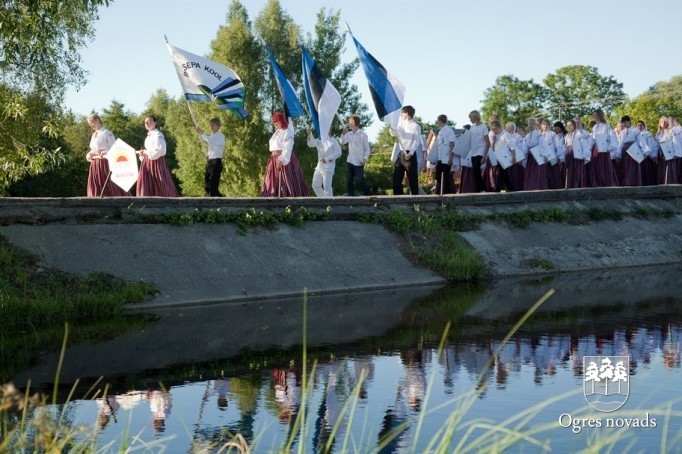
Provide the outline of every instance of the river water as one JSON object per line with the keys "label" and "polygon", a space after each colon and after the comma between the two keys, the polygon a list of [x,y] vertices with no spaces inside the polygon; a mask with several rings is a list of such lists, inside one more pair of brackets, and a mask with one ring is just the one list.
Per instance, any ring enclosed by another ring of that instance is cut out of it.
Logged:
{"label": "river water", "polygon": [[[678,283],[682,281],[682,267],[604,271],[529,279],[510,279],[486,283],[486,288],[426,288],[308,298],[305,305],[299,300],[217,305],[158,311],[144,328],[106,341],[72,346],[67,350],[61,383],[66,386],[81,378],[80,389],[102,376],[96,387],[108,397],[73,399],[51,408],[73,426],[88,425],[99,433],[99,446],[104,452],[117,451],[123,444],[148,452],[218,452],[219,447],[240,433],[255,452],[301,450],[305,452],[423,452],[440,447],[445,451],[573,452],[580,449],[681,452],[682,448],[682,405],[678,388],[681,381],[682,309]],[[15,375],[15,382],[49,387],[56,355],[44,354],[33,367]],[[605,395],[591,394],[595,384],[619,389],[620,393],[607,395],[617,410],[604,411]],[[556,291],[515,331],[519,319],[550,289]],[[304,339],[307,363],[303,368]],[[612,373],[621,370],[617,381]]]}

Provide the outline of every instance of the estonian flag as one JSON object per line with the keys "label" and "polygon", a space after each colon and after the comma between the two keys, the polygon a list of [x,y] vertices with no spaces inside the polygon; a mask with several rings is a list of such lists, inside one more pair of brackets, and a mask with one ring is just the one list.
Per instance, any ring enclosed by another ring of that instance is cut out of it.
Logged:
{"label": "estonian flag", "polygon": [[328,138],[334,116],[335,116],[341,103],[341,97],[339,93],[325,76],[304,47],[302,45],[302,62],[303,84],[307,100],[313,123],[319,138],[322,139]]}
{"label": "estonian flag", "polygon": [[396,127],[400,117],[400,113],[405,93],[405,89],[401,82],[395,78],[357,41],[349,28],[349,32],[352,37],[358,53],[359,59],[367,79],[372,97],[379,119],[384,122]]}
{"label": "estonian flag", "polygon": [[233,70],[223,65],[186,51],[167,43],[167,47],[174,63],[185,97],[188,101],[215,102],[221,110],[231,110],[237,114],[243,119],[247,118],[248,114],[244,107],[245,88],[241,80]]}
{"label": "estonian flag", "polygon": [[274,73],[278,88],[284,104],[285,115],[287,118],[291,118],[301,116],[304,112],[295,90],[290,82],[284,74],[271,53],[267,45],[264,45],[266,52]]}

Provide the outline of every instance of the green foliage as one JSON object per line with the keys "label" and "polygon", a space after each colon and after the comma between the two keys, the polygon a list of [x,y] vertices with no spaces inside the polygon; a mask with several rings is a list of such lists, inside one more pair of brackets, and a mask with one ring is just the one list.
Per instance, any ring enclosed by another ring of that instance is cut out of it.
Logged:
{"label": "green foliage", "polygon": [[594,110],[601,109],[608,115],[614,113],[616,107],[623,104],[627,99],[623,90],[623,84],[619,82],[612,76],[601,76],[595,66],[574,65],[560,68],[553,74],[547,75],[543,81],[547,89],[547,117],[568,119],[577,117],[581,118],[592,114]]}
{"label": "green foliage", "polygon": [[652,86],[645,92],[633,99],[617,110],[618,116],[628,115],[632,118],[633,124],[638,120],[644,121],[649,131],[655,135],[657,131],[657,127],[660,117],[673,115],[678,118],[682,117],[682,76],[676,76],[667,81],[658,82]]}
{"label": "green foliage", "polygon": [[93,36],[98,9],[109,4],[109,0],[85,0],[70,2],[58,0],[14,0],[0,4],[0,91],[0,183],[0,196],[7,195],[9,185],[24,178],[46,172],[68,161],[60,147],[64,144],[55,139],[61,118],[58,106],[68,86],[78,87],[85,82],[85,72],[80,66],[79,51]]}
{"label": "green foliage", "polygon": [[485,90],[482,105],[483,118],[491,114],[498,115],[503,124],[511,120],[518,125],[525,125],[529,117],[542,117],[566,120],[577,116],[583,118],[589,115],[597,108],[603,109],[607,115],[615,114],[615,109],[627,100],[623,90],[623,85],[611,76],[601,76],[596,67],[580,65],[561,67],[553,74],[548,74],[541,85],[532,80],[521,80],[512,75],[504,75],[497,78],[494,86]]}
{"label": "green foliage", "polygon": [[365,165],[365,180],[372,193],[376,195],[388,194],[392,194],[392,177],[394,165],[391,161],[391,155],[395,141],[394,137],[390,135],[390,128],[387,124],[379,133],[376,143],[372,144],[370,157]]}
{"label": "green foliage", "polygon": [[14,0],[0,4],[0,50],[0,79],[12,86],[30,91],[37,91],[56,100],[60,100],[67,86],[80,86],[84,81],[85,72],[80,66],[79,50],[94,37],[94,23],[98,18],[98,9],[102,6],[109,6],[109,0],[83,0],[68,2],[57,0]]}
{"label": "green foliage", "polygon": [[140,301],[157,292],[153,286],[141,282],[129,283],[117,278],[99,273],[83,277],[41,268],[34,257],[12,246],[4,238],[0,237],[0,331],[10,332],[28,327],[45,326],[66,321],[91,320],[121,314],[124,303]]}
{"label": "green foliage", "polygon": [[311,221],[321,221],[329,219],[331,212],[331,207],[323,211],[317,210],[309,210],[304,207],[294,208],[288,206],[281,212],[273,212],[265,210],[257,211],[254,207],[250,210],[238,212],[223,212],[219,209],[213,210],[197,210],[191,213],[168,213],[148,216],[144,218],[143,222],[155,224],[190,225],[199,223],[214,224],[236,224],[242,234],[246,233],[251,228],[260,227],[273,228],[278,224],[282,223],[298,227],[302,226]]}
{"label": "green foliage", "polygon": [[64,144],[54,133],[56,126],[58,113],[46,97],[36,94],[26,95],[0,83],[0,133],[0,196],[8,195],[8,186],[28,176],[34,176],[52,169],[68,161],[67,157],[61,149]]}
{"label": "green foliage", "polygon": [[481,108],[483,118],[487,118],[490,114],[498,115],[503,125],[510,120],[518,125],[525,125],[528,118],[540,116],[547,97],[546,88],[531,80],[521,80],[511,74],[498,76],[493,86],[485,90]]}
{"label": "green foliage", "polygon": [[441,274],[451,282],[471,282],[481,280],[487,272],[487,268],[484,262],[478,255],[460,236],[453,232],[444,232],[435,246],[431,247],[421,248],[417,253],[417,261],[422,265]]}

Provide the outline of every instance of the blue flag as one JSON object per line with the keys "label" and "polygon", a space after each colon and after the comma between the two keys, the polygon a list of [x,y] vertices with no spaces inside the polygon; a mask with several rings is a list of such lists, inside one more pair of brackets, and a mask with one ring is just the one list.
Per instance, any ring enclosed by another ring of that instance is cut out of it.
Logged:
{"label": "blue flag", "polygon": [[341,97],[339,93],[325,76],[304,47],[302,45],[302,56],[303,84],[309,109],[315,129],[319,138],[323,139],[328,138],[332,123],[335,116],[341,103]]}
{"label": "blue flag", "polygon": [[356,47],[361,65],[367,78],[374,105],[379,119],[395,127],[400,119],[400,112],[404,97],[405,89],[403,85],[394,77],[356,40],[354,36],[350,33]]}
{"label": "blue flag", "polygon": [[284,104],[285,116],[289,118],[297,117],[303,115],[304,112],[295,90],[290,82],[284,74],[274,58],[267,45],[264,45],[266,52],[274,73],[278,88]]}

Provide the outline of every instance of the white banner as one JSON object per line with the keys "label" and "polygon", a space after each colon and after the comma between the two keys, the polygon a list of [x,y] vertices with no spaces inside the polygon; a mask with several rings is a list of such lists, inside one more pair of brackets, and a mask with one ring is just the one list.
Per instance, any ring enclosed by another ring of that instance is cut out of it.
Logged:
{"label": "white banner", "polygon": [[132,186],[136,183],[138,176],[137,158],[135,149],[120,139],[117,139],[112,146],[107,152],[106,157],[109,163],[109,167],[111,172],[111,181],[125,191],[129,191]]}

